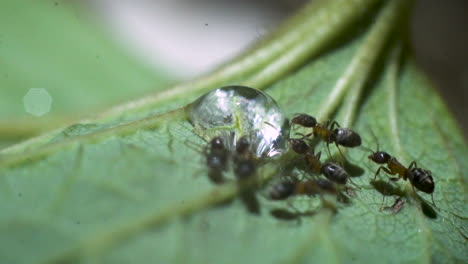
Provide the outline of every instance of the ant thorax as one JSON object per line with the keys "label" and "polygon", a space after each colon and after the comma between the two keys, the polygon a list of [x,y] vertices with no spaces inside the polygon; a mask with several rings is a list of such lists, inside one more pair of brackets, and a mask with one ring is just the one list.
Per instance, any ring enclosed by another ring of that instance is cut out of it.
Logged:
{"label": "ant thorax", "polygon": [[332,143],[331,136],[331,132],[328,128],[327,125],[323,125],[319,123],[317,123],[317,125],[313,127],[313,134],[316,138],[317,136],[319,137],[327,143]]}

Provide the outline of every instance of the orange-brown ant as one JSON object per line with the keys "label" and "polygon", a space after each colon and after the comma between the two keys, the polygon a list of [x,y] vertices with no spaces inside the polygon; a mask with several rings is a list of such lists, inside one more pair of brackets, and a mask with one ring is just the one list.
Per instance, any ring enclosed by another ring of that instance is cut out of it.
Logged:
{"label": "orange-brown ant", "polygon": [[346,184],[349,177],[349,175],[342,167],[335,163],[329,162],[322,164],[320,160],[321,152],[315,154],[303,139],[288,139],[291,146],[294,151],[299,154],[303,154],[306,164],[313,173],[321,173],[329,179],[339,184]]}
{"label": "orange-brown ant", "polygon": [[411,162],[408,168],[401,164],[397,159],[386,152],[377,150],[376,152],[372,151],[371,150],[372,154],[368,156],[369,159],[378,164],[385,165],[388,167],[381,166],[378,168],[374,176],[374,180],[382,169],[384,171],[390,175],[397,175],[397,177],[392,177],[389,179],[393,181],[397,181],[400,179],[407,180],[411,183],[412,187],[426,193],[431,194],[431,198],[434,205],[433,194],[435,186],[431,171],[423,169],[418,167],[416,162],[414,161]]}
{"label": "orange-brown ant", "polygon": [[318,123],[315,118],[309,115],[305,114],[299,114],[290,121],[295,125],[299,125],[308,128],[312,128],[312,132],[304,136],[308,137],[312,135],[315,137],[320,137],[327,145],[328,152],[330,155],[329,146],[330,143],[335,143],[335,144],[340,152],[339,145],[346,147],[357,147],[361,145],[362,141],[360,135],[356,132],[348,128],[343,128],[335,121],[330,122],[330,121],[325,122],[325,124]]}

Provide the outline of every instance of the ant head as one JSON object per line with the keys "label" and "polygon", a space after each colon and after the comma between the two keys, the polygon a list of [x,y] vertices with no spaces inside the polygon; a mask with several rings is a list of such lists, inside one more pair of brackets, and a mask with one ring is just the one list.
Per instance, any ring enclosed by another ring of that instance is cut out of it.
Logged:
{"label": "ant head", "polygon": [[376,163],[380,164],[384,164],[388,163],[388,162],[391,158],[391,156],[386,152],[380,151],[376,151],[378,152],[373,152],[372,154],[368,156],[368,158]]}
{"label": "ant head", "polygon": [[429,194],[433,193],[435,186],[432,176],[432,175],[431,171],[419,168],[413,168],[409,173],[409,177],[408,177],[411,182],[417,189],[421,191]]}
{"label": "ant head", "polygon": [[237,141],[236,146],[236,152],[239,153],[245,153],[249,150],[250,144],[250,143],[246,136],[243,136]]}
{"label": "ant head", "polygon": [[212,149],[224,149],[224,144],[222,139],[220,138],[222,137],[215,137],[210,141],[210,145]]}

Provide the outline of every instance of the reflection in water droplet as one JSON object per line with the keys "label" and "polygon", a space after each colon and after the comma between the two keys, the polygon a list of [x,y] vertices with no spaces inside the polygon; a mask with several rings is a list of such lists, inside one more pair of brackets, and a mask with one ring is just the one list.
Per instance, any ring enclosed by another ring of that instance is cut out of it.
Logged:
{"label": "reflection in water droplet", "polygon": [[289,122],[278,105],[272,97],[258,90],[252,88],[241,86],[227,86],[209,92],[202,96],[188,107],[188,115],[196,133],[208,141],[216,136],[221,136],[229,149],[233,150],[235,146],[235,142],[242,136],[248,136],[252,145],[252,150],[258,157],[263,156],[273,157],[282,154],[286,149],[285,144],[289,134]]}

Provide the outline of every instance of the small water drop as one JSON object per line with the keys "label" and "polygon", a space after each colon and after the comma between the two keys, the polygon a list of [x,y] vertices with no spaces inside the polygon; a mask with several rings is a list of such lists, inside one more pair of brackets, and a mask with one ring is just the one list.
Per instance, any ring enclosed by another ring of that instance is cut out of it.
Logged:
{"label": "small water drop", "polygon": [[229,149],[233,150],[238,139],[243,136],[247,136],[252,146],[252,151],[259,157],[274,157],[280,155],[286,151],[286,140],[289,136],[289,122],[281,109],[274,99],[265,93],[256,89],[243,86],[226,86],[209,92],[203,95],[194,102],[188,108],[188,116],[198,135],[208,141],[217,136],[221,136]]}

